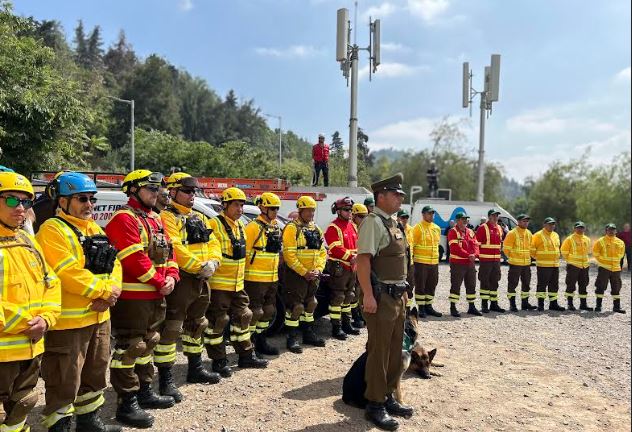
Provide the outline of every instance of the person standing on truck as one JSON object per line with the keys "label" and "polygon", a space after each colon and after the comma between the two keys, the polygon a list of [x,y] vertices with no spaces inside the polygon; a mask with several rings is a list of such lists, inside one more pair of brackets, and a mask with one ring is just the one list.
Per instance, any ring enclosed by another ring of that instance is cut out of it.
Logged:
{"label": "person standing on truck", "polygon": [[165,297],[171,293],[180,277],[177,264],[174,258],[170,239],[164,229],[160,216],[152,210],[155,206],[159,189],[163,180],[163,174],[142,169],[131,172],[125,176],[122,186],[123,191],[129,198],[126,205],[117,210],[106,226],[105,231],[112,245],[119,251],[117,256],[121,263],[123,271],[122,293],[116,304],[111,310],[112,331],[116,339],[115,347],[110,364],[110,381],[118,396],[116,419],[128,427],[149,428],[153,427],[154,417],[144,409],[165,409],[175,405],[174,397],[157,395],[152,388],[154,373],[153,352],[160,339],[159,331],[165,319],[166,304]]}
{"label": "person standing on truck", "polygon": [[580,310],[593,311],[587,305],[587,287],[589,283],[589,254],[591,250],[591,241],[589,237],[585,235],[586,225],[581,221],[577,221],[574,225],[574,233],[568,236],[561,245],[561,252],[562,256],[566,262],[566,276],[565,280],[566,286],[567,309],[570,311],[576,311],[574,304],[574,298],[576,287],[579,284]]}
{"label": "person standing on truck", "polygon": [[268,364],[267,360],[258,358],[251,342],[250,325],[253,314],[249,307],[249,299],[244,287],[246,260],[246,247],[247,239],[244,225],[241,219],[246,198],[245,193],[239,188],[231,187],[222,191],[222,212],[210,221],[210,227],[221,243],[222,259],[221,264],[210,279],[211,301],[206,314],[209,324],[205,332],[204,340],[209,358],[211,358],[213,371],[226,378],[232,376],[232,370],[228,364],[224,339],[225,326],[230,323],[230,340],[239,357],[238,364],[239,368],[265,368]]}
{"label": "person standing on truck", "polygon": [[532,237],[532,233],[527,229],[531,218],[526,214],[521,214],[517,216],[518,225],[514,229],[507,233],[503,242],[503,252],[507,255],[509,264],[508,279],[508,297],[510,304],[510,309],[513,313],[518,311],[516,303],[516,288],[521,281],[521,306],[522,310],[533,310],[537,308],[529,303],[530,286],[531,276],[531,259],[530,248]]}
{"label": "person standing on truck", "polygon": [[61,293],[60,282],[53,269],[46,264],[43,251],[36,239],[20,228],[24,222],[26,210],[33,206],[34,190],[28,178],[14,172],[0,172],[0,264],[3,276],[0,280],[0,401],[1,406],[0,431],[30,431],[25,419],[37,404],[39,393],[36,389],[42,356],[45,349],[44,334],[57,323],[61,311]]}
{"label": "person standing on truck", "polygon": [[331,207],[332,214],[338,215],[326,229],[324,237],[328,247],[328,258],[326,266],[327,272],[330,276],[329,282],[330,290],[329,315],[332,327],[332,336],[339,340],[346,340],[347,335],[360,335],[359,331],[351,325],[351,304],[356,303],[355,289],[356,279],[357,232],[351,221],[351,216],[353,204],[353,200],[347,196],[333,203]]}
{"label": "person standing on truck", "polygon": [[595,311],[601,312],[604,295],[606,289],[609,281],[611,288],[611,294],[613,301],[613,312],[625,314],[625,310],[621,308],[621,300],[620,291],[622,286],[620,261],[625,252],[625,245],[623,241],[616,237],[616,224],[610,223],[605,226],[605,235],[597,240],[593,246],[593,254],[599,265],[597,278],[595,282],[596,304]]}
{"label": "person standing on truck", "polygon": [[217,373],[209,371],[202,365],[203,335],[209,323],[205,316],[210,300],[210,291],[208,281],[218,268],[222,258],[220,244],[211,227],[209,219],[202,213],[192,209],[195,201],[195,194],[199,187],[198,180],[186,173],[177,172],[164,179],[165,188],[169,196],[167,207],[160,214],[162,222],[171,240],[180,272],[180,280],[171,294],[166,297],[167,307],[165,324],[161,330],[161,340],[154,352],[154,361],[159,371],[159,394],[172,396],[178,402],[183,398],[176,386],[171,372],[176,356],[176,340],[181,337],[183,354],[187,357],[188,367],[186,379],[188,383],[203,383],[214,384],[220,381],[220,377]]}
{"label": "person standing on truck", "polygon": [[246,253],[245,288],[250,300],[250,308],[253,314],[250,324],[250,331],[253,336],[256,353],[262,355],[279,355],[279,350],[267,342],[266,332],[272,319],[276,313],[276,302],[278,286],[280,253],[282,248],[282,234],[278,223],[277,216],[282,200],[275,194],[270,192],[264,192],[255,203],[261,211],[260,215],[246,226]]}
{"label": "person standing on truck", "polygon": [[304,344],[320,347],[325,347],[325,341],[316,335],[313,328],[314,322],[314,312],[317,305],[316,294],[321,276],[326,264],[327,254],[325,247],[322,231],[313,221],[317,205],[315,200],[309,196],[302,196],[297,199],[298,218],[288,223],[283,231],[283,247],[285,295],[285,325],[288,330],[287,347],[291,352],[299,354],[303,352],[299,342],[299,337],[302,329]]}
{"label": "person standing on truck", "polygon": [[325,143],[325,137],[322,133],[318,135],[318,143],[315,144],[312,149],[312,154],[314,165],[314,179],[311,186],[317,186],[318,184],[320,173],[322,170],[324,183],[325,188],[329,186],[329,170],[328,166],[329,158],[329,145]]}
{"label": "person standing on truck", "polygon": [[420,317],[424,317],[428,315],[441,318],[442,314],[433,308],[434,297],[439,278],[439,245],[441,234],[441,228],[433,222],[435,213],[435,209],[428,205],[422,208],[422,219],[414,228],[412,232],[412,238],[413,258],[415,270],[415,298],[419,308],[419,313]]}
{"label": "person standing on truck", "polygon": [[[415,303],[414,297],[415,291],[415,280],[413,256],[412,257],[413,249],[413,227],[408,223],[410,219],[410,214],[404,209],[400,209],[397,214],[398,222],[401,226],[402,231],[405,233],[407,245],[408,272],[407,275],[408,288],[407,295],[407,302],[406,306],[407,310],[409,312]],[[418,311],[421,315],[421,310]]]}
{"label": "person standing on truck", "polygon": [[536,259],[537,277],[537,289],[536,294],[538,301],[538,311],[544,311],[544,305],[548,289],[549,306],[549,310],[562,311],[566,309],[558,304],[559,278],[560,252],[560,241],[559,236],[555,231],[556,223],[555,219],[551,217],[547,217],[544,221],[543,229],[533,235],[531,245],[531,256]]}
{"label": "person standing on truck", "polygon": [[[355,291],[356,297],[356,301],[351,304],[353,321],[352,324],[354,328],[364,328],[366,324],[362,316],[361,310],[359,306],[359,301],[361,288],[357,280],[357,275],[356,273]],[[354,229],[358,234],[359,227],[364,220],[365,220],[369,213],[367,207],[363,204],[359,203],[355,203],[352,208],[352,220]]]}
{"label": "person standing on truck", "polygon": [[462,212],[460,212],[455,215],[456,224],[448,233],[448,244],[450,251],[450,256],[449,260],[450,264],[451,283],[450,296],[450,312],[453,317],[460,317],[457,307],[460,297],[461,284],[465,283],[467,303],[469,303],[468,314],[482,317],[482,313],[475,307],[476,295],[476,271],[475,262],[479,252],[479,246],[474,233],[471,229],[467,227],[469,220],[469,216]]}
{"label": "person standing on truck", "polygon": [[488,217],[487,221],[479,226],[476,232],[476,239],[479,244],[479,271],[478,278],[480,282],[480,294],[482,306],[481,308],[483,313],[488,313],[492,311],[505,314],[505,310],[498,305],[498,288],[501,277],[500,261],[501,259],[501,247],[504,233],[498,222],[500,211],[491,208],[488,212]]}

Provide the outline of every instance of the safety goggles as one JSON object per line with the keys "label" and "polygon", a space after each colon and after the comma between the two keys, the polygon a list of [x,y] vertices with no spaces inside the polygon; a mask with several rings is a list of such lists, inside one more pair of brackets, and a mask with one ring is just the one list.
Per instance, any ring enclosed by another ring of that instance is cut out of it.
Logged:
{"label": "safety goggles", "polygon": [[22,205],[24,209],[28,209],[32,207],[34,203],[35,202],[31,199],[21,199],[17,197],[9,195],[10,196],[0,196],[0,198],[4,199],[8,208],[15,208],[19,206],[20,205]]}
{"label": "safety goggles", "polygon": [[346,207],[339,209],[346,212],[351,212],[352,210],[352,208],[350,207]]}
{"label": "safety goggles", "polygon": [[179,192],[189,195],[195,194],[196,190],[195,188],[178,188]]}
{"label": "safety goggles", "polygon": [[75,199],[81,203],[84,204],[88,202],[92,203],[90,204],[94,204],[99,200],[94,196],[74,196],[71,198]]}
{"label": "safety goggles", "polygon": [[148,184],[141,186],[141,187],[145,188],[151,192],[156,193],[160,190],[160,186],[155,184]]}

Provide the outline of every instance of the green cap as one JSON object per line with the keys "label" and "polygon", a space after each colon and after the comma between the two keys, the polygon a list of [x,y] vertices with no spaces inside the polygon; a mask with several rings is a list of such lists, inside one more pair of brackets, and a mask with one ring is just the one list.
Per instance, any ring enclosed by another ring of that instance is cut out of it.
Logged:
{"label": "green cap", "polygon": [[371,187],[372,191],[375,193],[382,191],[391,191],[396,192],[402,195],[406,195],[402,188],[403,178],[403,173],[399,173],[391,177],[384,179],[372,184]]}
{"label": "green cap", "polygon": [[455,216],[455,220],[462,219],[469,219],[469,216],[464,212],[458,212]]}
{"label": "green cap", "polygon": [[493,208],[489,210],[488,211],[488,216],[490,216],[496,214],[500,215],[501,213],[500,211],[494,208]]}
{"label": "green cap", "polygon": [[556,224],[556,220],[555,219],[551,217],[547,217],[546,219],[545,217],[544,224]]}
{"label": "green cap", "polygon": [[375,204],[374,198],[371,196],[366,198],[365,197],[364,204],[366,206],[370,206],[368,205],[374,206]]}
{"label": "green cap", "polygon": [[517,216],[517,219],[518,221],[528,219],[526,220],[530,220],[530,216],[528,214],[522,213]]}
{"label": "green cap", "polygon": [[581,221],[577,221],[576,223],[575,221],[574,228],[586,228],[585,223]]}
{"label": "green cap", "polygon": [[427,205],[422,208],[422,213],[426,213],[435,212],[435,210],[432,206],[428,205]]}
{"label": "green cap", "polygon": [[409,218],[410,216],[406,209],[402,209],[398,211],[397,216],[397,217],[402,218]]}
{"label": "green cap", "polygon": [[615,229],[616,231],[616,225],[614,223],[610,223],[605,226],[605,229]]}

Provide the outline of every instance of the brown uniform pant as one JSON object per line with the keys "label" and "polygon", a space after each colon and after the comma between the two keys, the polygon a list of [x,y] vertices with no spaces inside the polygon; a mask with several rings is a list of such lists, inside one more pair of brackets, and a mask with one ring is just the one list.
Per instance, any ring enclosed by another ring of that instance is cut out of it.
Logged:
{"label": "brown uniform pant", "polygon": [[589,283],[589,268],[581,268],[568,264],[567,263],[565,280],[566,286],[566,291],[565,293],[566,297],[572,299],[576,289],[576,285],[579,285],[579,299],[587,299],[587,287]]}
{"label": "brown uniform pant", "polygon": [[317,301],[315,296],[319,284],[319,280],[308,281],[303,277],[285,265],[285,291],[284,300],[286,308],[285,321],[285,326],[289,328],[297,328],[299,325],[299,321],[309,324],[314,323],[314,318],[313,314],[317,305]]}
{"label": "brown uniform pant", "polygon": [[368,401],[379,403],[383,403],[388,395],[392,394],[396,389],[401,376],[403,336],[404,332],[405,308],[403,298],[395,298],[388,294],[382,293],[379,298],[377,312],[372,314],[363,313],[368,329],[367,356],[365,379],[367,385],[365,396]]}
{"label": "brown uniform pant", "polygon": [[621,275],[621,271],[611,271],[606,269],[602,267],[598,267],[598,274],[595,283],[595,292],[597,298],[604,298],[604,294],[607,288],[608,282],[610,282],[611,290],[611,295],[613,300],[620,300],[620,293],[622,285]]}
{"label": "brown uniform pant", "polygon": [[481,300],[498,301],[498,289],[501,276],[500,261],[486,262],[488,261],[481,261],[479,265],[478,278],[480,285],[480,290],[479,292]]}
{"label": "brown uniform pant", "polygon": [[331,275],[329,282],[330,290],[329,313],[332,324],[339,323],[343,315],[351,316],[351,304],[356,303],[355,293],[356,273],[336,261],[328,261],[327,265],[329,274]]}
{"label": "brown uniform pant", "polygon": [[548,290],[548,297],[550,301],[557,301],[559,288],[559,267],[537,267],[537,280],[536,297],[539,299],[545,299],[547,296],[547,288]]}
{"label": "brown uniform pant", "polygon": [[224,340],[224,331],[227,325],[230,321],[230,340],[237,354],[241,356],[248,353],[252,350],[251,337],[249,329],[252,316],[252,312],[249,308],[249,297],[245,290],[235,291],[211,290],[211,296],[213,300],[209,305],[206,315],[209,325],[205,331],[204,342],[209,357],[213,360],[217,360],[226,358],[226,346]]}
{"label": "brown uniform pant", "polygon": [[245,281],[245,289],[248,295],[250,301],[249,306],[252,312],[252,316],[249,329],[251,333],[261,334],[268,328],[276,310],[276,298],[278,287],[278,282],[261,282]]}
{"label": "brown uniform pant", "polygon": [[414,266],[415,288],[415,297],[416,301],[419,306],[431,305],[433,304],[436,287],[439,279],[439,268],[438,264],[433,264],[415,263]]}
{"label": "brown uniform pant", "polygon": [[112,331],[116,339],[115,348],[110,365],[110,380],[114,389],[119,395],[138,391],[141,383],[149,384],[153,381],[154,369],[152,361],[153,350],[160,340],[159,329],[165,319],[166,303],[165,299],[147,300],[138,300],[120,299],[111,310]]}
{"label": "brown uniform pant", "polygon": [[210,290],[206,281],[198,278],[194,275],[181,271],[181,279],[175,287],[174,291],[165,298],[167,306],[165,320],[160,331],[160,341],[154,349],[154,362],[157,367],[171,367],[176,361],[176,340],[181,336],[184,355],[199,355],[203,352],[202,338],[203,332],[208,326],[208,321],[205,316],[210,300]]}
{"label": "brown uniform pant", "polygon": [[99,324],[95,324],[82,328],[51,331],[47,333],[45,340],[45,351],[42,358],[41,374],[45,384],[45,393],[46,405],[42,413],[44,417],[42,424],[49,428],[63,418],[72,415],[73,405],[75,414],[82,415],[95,411],[105,403],[103,392],[107,385],[106,374],[110,358],[110,320]]}
{"label": "brown uniform pant", "polygon": [[461,286],[464,282],[466,290],[466,296],[468,303],[474,303],[476,299],[476,267],[472,264],[462,264],[450,263],[450,276],[451,286],[449,299],[451,303],[458,303],[460,299]]}
{"label": "brown uniform pant", "polygon": [[521,281],[521,299],[528,299],[529,297],[531,274],[531,266],[521,266],[510,264],[508,274],[508,292],[507,296],[511,299],[516,297],[516,288]]}
{"label": "brown uniform pant", "polygon": [[18,431],[23,430],[22,428],[30,411],[35,407],[38,399],[38,394],[35,390],[40,371],[41,355],[32,359],[8,362],[0,362],[0,401],[5,414],[4,419],[0,411],[0,428],[10,428]]}

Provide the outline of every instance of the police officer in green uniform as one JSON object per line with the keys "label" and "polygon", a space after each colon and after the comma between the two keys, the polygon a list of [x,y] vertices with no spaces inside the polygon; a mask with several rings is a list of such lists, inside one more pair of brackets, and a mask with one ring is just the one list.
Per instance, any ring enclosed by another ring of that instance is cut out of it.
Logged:
{"label": "police officer in green uniform", "polygon": [[405,310],[405,295],[407,287],[407,245],[404,233],[398,226],[396,215],[401,206],[405,194],[402,188],[403,177],[401,173],[389,178],[378,182],[372,185],[376,205],[374,209],[360,226],[359,232],[357,266],[358,277],[362,290],[362,308],[368,331],[367,356],[365,379],[367,386],[365,396],[368,401],[366,412],[366,418],[380,428],[386,430],[396,430],[400,424],[390,415],[407,417],[413,415],[413,409],[398,402],[393,395],[401,376],[401,358],[404,328]]}

